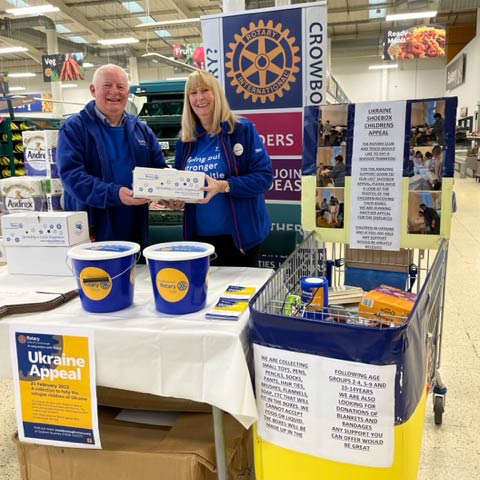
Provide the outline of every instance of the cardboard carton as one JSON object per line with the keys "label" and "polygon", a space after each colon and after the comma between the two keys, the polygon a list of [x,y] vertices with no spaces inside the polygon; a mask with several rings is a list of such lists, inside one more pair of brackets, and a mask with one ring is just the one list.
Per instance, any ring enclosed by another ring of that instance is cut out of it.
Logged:
{"label": "cardboard carton", "polygon": [[134,196],[138,198],[147,198],[152,200],[165,199],[176,199],[193,203],[204,197],[204,192],[198,189],[204,186],[205,178],[205,174],[201,172],[182,171],[170,168],[156,169],[157,168],[136,167],[133,172],[133,188]]}
{"label": "cardboard carton", "polygon": [[414,306],[417,297],[415,293],[408,292],[386,285],[380,285],[380,286],[366,293],[363,297],[359,306],[358,315],[363,318],[386,321],[395,324],[400,324],[405,323],[410,313]]}
{"label": "cardboard carton", "polygon": [[[117,409],[106,409],[102,407],[99,412],[99,421],[102,450],[93,450],[55,447],[19,442],[15,435],[22,480],[120,480],[124,479],[145,480],[159,479],[192,480],[217,480],[212,415],[187,413],[179,415],[173,427],[162,427],[126,422],[115,420]],[[224,428],[227,447],[227,458],[230,480],[246,480],[251,478],[252,467],[248,452],[251,441],[250,430],[245,430],[231,415],[224,415]]]}
{"label": "cardboard carton", "polygon": [[71,246],[10,246],[6,245],[5,250],[8,273],[14,274],[57,276],[73,277],[73,268],[68,262],[68,252]]}
{"label": "cardboard carton", "polygon": [[78,244],[89,240],[89,233],[87,212],[21,212],[1,216],[1,221],[5,245],[8,247],[13,246],[66,246]]}

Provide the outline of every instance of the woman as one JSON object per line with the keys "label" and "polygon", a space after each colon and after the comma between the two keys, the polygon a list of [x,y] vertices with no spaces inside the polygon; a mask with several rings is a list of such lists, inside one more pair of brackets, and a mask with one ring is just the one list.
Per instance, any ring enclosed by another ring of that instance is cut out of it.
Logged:
{"label": "woman", "polygon": [[264,195],[272,186],[273,172],[270,158],[253,124],[246,119],[238,117],[231,111],[224,93],[215,77],[207,71],[197,71],[190,74],[186,83],[180,138],[176,143],[175,168],[179,170],[204,171],[206,175],[206,185],[201,188],[207,195],[197,203],[185,205],[184,220],[184,236],[186,240],[202,241],[214,245],[217,257],[211,264],[219,265],[256,267],[261,243],[269,235],[271,224],[266,208]]}

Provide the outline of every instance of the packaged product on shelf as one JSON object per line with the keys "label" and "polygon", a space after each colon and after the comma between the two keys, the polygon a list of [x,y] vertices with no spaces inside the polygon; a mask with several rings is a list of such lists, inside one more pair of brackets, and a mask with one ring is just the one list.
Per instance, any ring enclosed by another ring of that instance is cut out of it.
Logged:
{"label": "packaged product on shelf", "polygon": [[45,178],[43,180],[47,203],[47,211],[64,211],[64,205],[63,201],[64,189],[60,179],[56,178]]}
{"label": "packaged product on shelf", "polygon": [[46,195],[44,190],[43,181],[43,177],[25,176],[20,177],[13,177],[0,179],[0,214],[30,211],[47,211],[47,206]]}
{"label": "packaged product on shelf", "polygon": [[44,133],[45,142],[45,146],[47,151],[47,176],[54,178],[59,178],[58,172],[56,164],[56,152],[58,140],[58,130],[45,130]]}
{"label": "packaged product on shelf", "polygon": [[378,287],[366,293],[362,299],[359,306],[358,313],[359,317],[375,320],[380,320],[389,322],[394,325],[405,323],[415,303],[417,296],[415,293],[404,291],[397,288],[382,284]]}
{"label": "packaged product on shelf", "polygon": [[56,159],[56,149],[58,137],[58,130],[48,130],[42,131],[38,130],[22,131],[23,145],[23,152],[26,171],[26,175],[35,176],[45,176],[58,178],[58,174],[55,161]]}

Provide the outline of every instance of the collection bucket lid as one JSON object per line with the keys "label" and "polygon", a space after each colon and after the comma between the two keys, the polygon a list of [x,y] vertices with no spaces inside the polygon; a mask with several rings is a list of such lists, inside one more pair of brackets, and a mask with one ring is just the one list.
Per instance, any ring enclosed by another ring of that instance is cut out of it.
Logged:
{"label": "collection bucket lid", "polygon": [[323,277],[302,277],[301,280],[302,284],[317,286],[324,284],[326,279]]}
{"label": "collection bucket lid", "polygon": [[103,241],[101,242],[86,243],[84,244],[78,245],[70,249],[67,253],[68,257],[78,260],[106,260],[119,258],[135,254],[140,251],[140,245],[134,242],[120,241]]}
{"label": "collection bucket lid", "polygon": [[207,243],[190,241],[185,241],[181,242],[171,242],[161,243],[150,246],[143,250],[143,255],[148,259],[164,261],[176,261],[191,260],[201,258],[212,255],[215,250],[214,246]]}

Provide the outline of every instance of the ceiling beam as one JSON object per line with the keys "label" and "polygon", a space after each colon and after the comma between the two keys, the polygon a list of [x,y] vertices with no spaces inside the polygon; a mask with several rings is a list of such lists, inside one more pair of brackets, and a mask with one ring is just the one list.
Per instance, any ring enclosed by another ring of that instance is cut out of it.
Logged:
{"label": "ceiling beam", "polygon": [[[193,14],[186,4],[185,0],[164,0],[164,2],[168,7],[172,8],[176,8],[178,13],[177,14],[178,19],[193,18]],[[200,35],[202,34],[201,29],[197,27],[192,27],[192,31]]]}
{"label": "ceiling beam", "polygon": [[85,16],[80,13],[77,8],[72,8],[68,6],[64,1],[60,0],[49,0],[49,3],[59,8],[63,14],[68,16],[87,30],[96,37],[96,39],[105,37],[104,31],[89,20]]}

